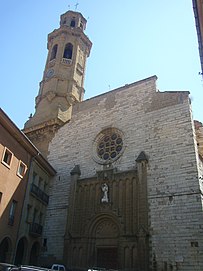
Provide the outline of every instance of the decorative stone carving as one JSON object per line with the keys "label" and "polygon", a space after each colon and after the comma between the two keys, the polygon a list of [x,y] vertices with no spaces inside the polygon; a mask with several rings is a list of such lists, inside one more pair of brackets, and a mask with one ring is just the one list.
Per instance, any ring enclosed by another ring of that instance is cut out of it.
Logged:
{"label": "decorative stone carving", "polygon": [[116,237],[117,237],[119,232],[118,231],[118,227],[110,220],[105,220],[103,221],[99,224],[98,225],[96,229],[96,236],[101,238]]}
{"label": "decorative stone carving", "polygon": [[103,193],[103,197],[101,198],[101,202],[104,203],[104,202],[108,203],[109,202],[108,195],[108,191],[109,189],[107,184],[105,183],[101,185],[101,189]]}

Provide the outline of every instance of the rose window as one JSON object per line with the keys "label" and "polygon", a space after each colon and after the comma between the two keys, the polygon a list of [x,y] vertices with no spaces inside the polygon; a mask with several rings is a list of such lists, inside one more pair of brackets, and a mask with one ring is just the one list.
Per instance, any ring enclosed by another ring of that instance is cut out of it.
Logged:
{"label": "rose window", "polygon": [[118,159],[123,151],[124,147],[123,139],[123,135],[121,131],[115,128],[108,128],[99,133],[95,140],[93,145],[94,153],[93,157],[98,163],[105,164],[109,162],[113,162]]}

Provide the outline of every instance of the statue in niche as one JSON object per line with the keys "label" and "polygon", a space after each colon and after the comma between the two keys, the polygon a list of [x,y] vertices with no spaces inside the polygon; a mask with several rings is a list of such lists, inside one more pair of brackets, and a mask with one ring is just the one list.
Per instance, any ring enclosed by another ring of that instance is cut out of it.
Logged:
{"label": "statue in niche", "polygon": [[108,203],[109,202],[108,195],[108,185],[105,183],[101,185],[101,189],[103,193],[103,197],[101,199],[102,204],[104,202]]}

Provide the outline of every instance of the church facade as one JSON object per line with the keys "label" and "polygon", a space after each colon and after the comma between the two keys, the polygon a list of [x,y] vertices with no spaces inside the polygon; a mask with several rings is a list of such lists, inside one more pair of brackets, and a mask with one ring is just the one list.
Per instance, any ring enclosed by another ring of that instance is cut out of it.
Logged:
{"label": "church facade", "polygon": [[[43,79],[40,85],[40,92],[36,99],[36,112],[25,125],[24,131],[37,147],[46,155],[48,160],[57,172],[51,184],[43,235],[46,244],[41,255],[41,262],[48,266],[55,262],[63,263],[69,268],[88,269],[96,266],[112,269],[147,271],[150,270],[163,271],[172,270],[203,270],[203,236],[202,195],[203,157],[201,140],[197,143],[188,91],[160,92],[156,86],[157,77],[153,76],[121,87],[90,99],[83,101],[85,64],[91,48],[91,43],[84,33],[86,21],[80,13],[69,11],[62,15],[60,27],[49,35],[48,44],[49,51]],[[203,138],[201,132],[198,138]]]}
{"label": "church facade", "polygon": [[197,147],[194,137],[194,129],[191,117],[190,102],[187,92],[156,92],[156,77],[151,77],[80,103],[74,106],[71,120],[59,130],[50,145],[48,159],[58,173],[53,183],[44,235],[47,237],[47,256],[51,255],[64,261],[67,266],[84,268],[90,266],[98,266],[116,269],[149,270],[174,270],[178,266],[179,270],[189,270],[196,265],[201,271],[202,265],[202,205],[200,176],[202,176],[202,164],[197,155]]}

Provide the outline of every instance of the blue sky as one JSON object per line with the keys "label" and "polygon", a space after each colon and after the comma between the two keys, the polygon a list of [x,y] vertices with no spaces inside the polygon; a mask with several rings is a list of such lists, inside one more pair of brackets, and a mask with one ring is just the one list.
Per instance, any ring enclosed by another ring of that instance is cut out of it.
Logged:
{"label": "blue sky", "polygon": [[[125,1],[117,0],[104,0],[100,1],[86,0],[78,0],[79,5],[77,11],[81,12],[88,21],[86,33],[93,43],[91,53],[88,59],[85,82],[86,99],[116,88],[154,75],[158,75],[157,87],[161,91],[189,90],[191,94],[193,113],[194,118],[203,122],[203,111],[202,107],[203,95],[203,82],[201,76],[197,73],[201,72],[195,23],[191,0],[144,0],[140,1],[132,0]],[[47,54],[47,35],[59,26],[60,15],[64,13],[69,9],[75,10],[76,0],[18,0],[1,0],[1,15],[0,19],[1,31],[1,63],[0,68],[1,80],[0,105],[3,109],[19,128],[23,127],[30,114],[34,112],[35,101],[44,70]]]}

